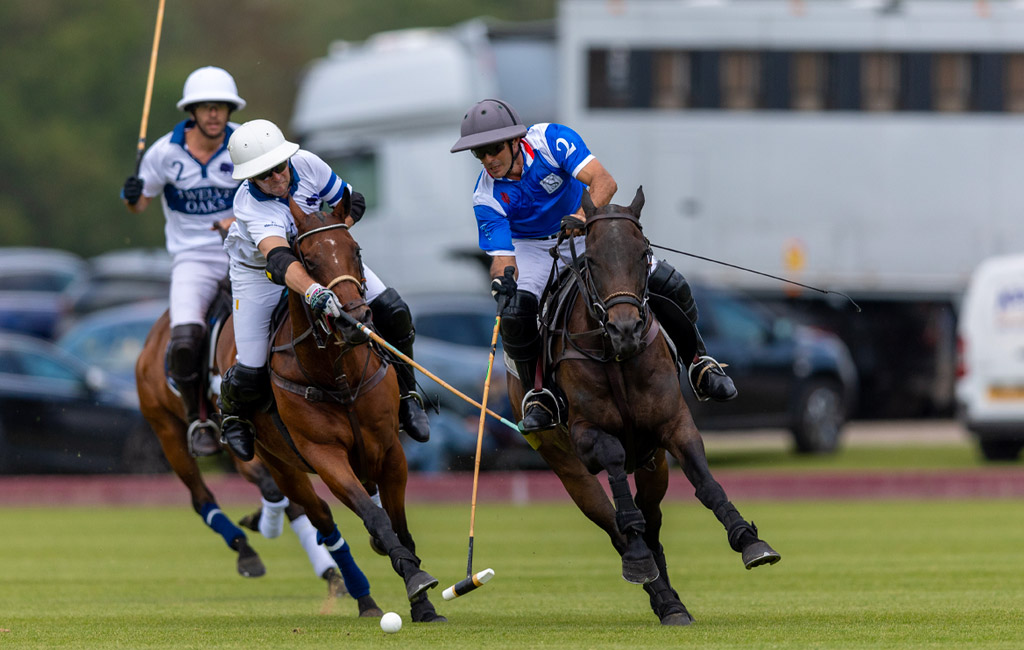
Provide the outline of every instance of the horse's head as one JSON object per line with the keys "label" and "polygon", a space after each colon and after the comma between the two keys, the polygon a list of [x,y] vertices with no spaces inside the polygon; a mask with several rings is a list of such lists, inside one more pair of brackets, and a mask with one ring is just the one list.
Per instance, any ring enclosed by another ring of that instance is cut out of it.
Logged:
{"label": "horse's head", "polygon": [[[330,214],[322,211],[305,214],[293,199],[289,199],[289,205],[298,233],[293,245],[296,255],[310,276],[336,294],[345,312],[364,324],[370,320],[370,311],[365,299],[365,284],[359,246],[349,232],[346,220],[351,204],[350,194],[346,188],[343,198]],[[365,342],[368,338],[354,325],[340,318],[336,325],[347,342],[354,344]]]}
{"label": "horse's head", "polygon": [[595,314],[606,332],[617,360],[629,358],[642,351],[642,343],[649,317],[647,302],[647,282],[652,250],[643,234],[639,219],[644,202],[643,187],[639,187],[630,206],[608,205],[598,208],[593,205],[588,192],[584,192],[582,204],[586,218],[586,257],[589,273],[591,312]]}

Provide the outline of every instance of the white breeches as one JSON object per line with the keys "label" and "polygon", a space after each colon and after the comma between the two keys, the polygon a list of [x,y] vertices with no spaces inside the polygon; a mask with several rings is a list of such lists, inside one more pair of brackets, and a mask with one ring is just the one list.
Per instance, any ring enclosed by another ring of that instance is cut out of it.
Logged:
{"label": "white breeches", "polygon": [[[518,271],[517,285],[519,290],[529,291],[539,299],[546,285],[550,274],[553,261],[549,251],[553,247],[556,240],[513,239],[516,264]],[[556,275],[566,266],[562,259],[571,260],[571,254],[569,241],[565,239],[559,247],[561,255],[557,262]],[[575,245],[577,257],[582,257],[585,251],[585,238],[581,236],[575,238]],[[659,261],[654,258],[650,269],[651,274],[656,269]]]}
{"label": "white breeches", "polygon": [[228,272],[228,257],[221,247],[187,250],[174,256],[172,266],[170,290],[170,327],[189,324],[205,324],[206,311],[216,296],[218,284]]}
{"label": "white breeches", "polygon": [[[232,290],[232,308],[236,348],[236,362],[254,368],[262,367],[267,364],[272,313],[285,287],[271,283],[263,269],[253,269],[233,260],[230,264],[230,275]],[[368,266],[363,265],[367,288],[366,301],[370,302],[385,291],[386,287]]]}

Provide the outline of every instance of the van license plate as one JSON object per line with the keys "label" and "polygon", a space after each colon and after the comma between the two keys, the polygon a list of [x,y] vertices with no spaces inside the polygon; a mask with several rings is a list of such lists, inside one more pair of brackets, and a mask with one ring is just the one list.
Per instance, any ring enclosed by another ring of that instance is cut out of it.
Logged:
{"label": "van license plate", "polygon": [[988,391],[989,399],[996,401],[1009,401],[1024,400],[1024,386],[991,386]]}

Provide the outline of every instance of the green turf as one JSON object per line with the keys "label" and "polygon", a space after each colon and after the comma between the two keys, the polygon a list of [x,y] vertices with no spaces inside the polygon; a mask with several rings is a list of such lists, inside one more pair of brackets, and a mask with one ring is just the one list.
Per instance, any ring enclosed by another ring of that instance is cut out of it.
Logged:
{"label": "green turf", "polygon": [[[762,535],[784,555],[781,564],[745,571],[717,522],[701,507],[688,503],[667,505],[664,538],[672,581],[698,623],[687,628],[662,628],[651,613],[643,590],[619,578],[619,563],[604,536],[570,505],[516,506],[481,504],[477,513],[474,569],[494,568],[496,579],[478,591],[447,604],[435,589],[433,600],[449,624],[410,625],[402,584],[386,560],[369,552],[365,533],[350,513],[335,509],[383,609],[399,611],[406,624],[397,635],[385,635],[374,620],[357,620],[353,600],[338,601],[331,613],[321,613],[327,589],[313,574],[290,530],[278,540],[252,539],[269,568],[266,577],[246,580],[235,575],[233,555],[187,508],[0,509],[0,648],[622,648],[684,646],[712,650],[722,648],[1024,648],[1024,505],[1014,501],[989,501],[740,503],[741,510],[760,525]],[[465,575],[469,504],[415,506],[409,514],[425,568],[441,580],[442,588]]]}

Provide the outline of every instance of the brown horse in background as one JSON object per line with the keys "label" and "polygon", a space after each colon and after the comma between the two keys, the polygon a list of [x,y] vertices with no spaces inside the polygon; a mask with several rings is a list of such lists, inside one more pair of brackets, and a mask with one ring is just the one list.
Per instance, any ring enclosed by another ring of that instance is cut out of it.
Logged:
{"label": "brown horse in background", "polygon": [[[390,557],[394,570],[404,579],[413,622],[443,621],[426,595],[439,581],[421,569],[405,514],[407,463],[398,435],[399,392],[395,371],[351,319],[368,324],[372,317],[366,301],[359,248],[345,224],[350,202],[348,192],[332,214],[321,212],[306,214],[292,201],[290,205],[298,233],[292,248],[311,276],[336,294],[345,311],[345,319],[313,321],[302,295],[289,291],[287,316],[275,334],[269,365],[277,412],[258,414],[253,420],[256,432],[256,451],[285,495],[303,508],[333,556],[343,544],[328,505],[316,493],[307,473],[315,472],[339,500],[359,516],[370,534],[372,546]],[[223,371],[235,361],[234,328],[225,326],[217,346],[216,362]],[[381,506],[370,497],[377,490]],[[360,595],[350,586],[353,596]]]}
{"label": "brown horse in background", "polygon": [[[136,364],[136,379],[141,411],[158,437],[164,454],[175,473],[189,490],[193,507],[208,527],[222,536],[226,544],[237,553],[237,572],[244,577],[261,577],[267,571],[259,556],[249,543],[246,534],[221,512],[214,495],[204,481],[199,465],[189,449],[185,407],[180,397],[169,385],[165,365],[165,358],[170,336],[169,313],[165,312],[152,327]],[[243,462],[226,451],[240,475],[258,488],[264,500],[271,503],[280,502],[284,497],[261,460]],[[327,581],[329,598],[346,594],[343,576],[336,567],[321,568],[333,563],[307,548],[311,561],[320,576]],[[260,510],[247,516],[239,523],[257,531]],[[285,511],[286,516],[293,522],[304,514],[299,506],[290,504]],[[204,395],[206,413],[214,413],[213,400]]]}
{"label": "brown horse in background", "polygon": [[[678,461],[700,500],[724,525],[731,548],[741,553],[746,568],[777,562],[781,556],[757,537],[757,529],[741,517],[709,470],[702,440],[681,393],[678,369],[668,342],[647,303],[647,282],[652,254],[639,220],[644,200],[641,187],[629,207],[609,205],[596,210],[587,192],[582,193],[586,218],[586,251],[583,260],[572,260],[565,301],[548,300],[541,317],[556,382],[568,401],[567,425],[537,434],[538,449],[582,512],[606,532],[622,558],[622,578],[647,590],[653,611],[664,625],[686,625],[694,621],[669,582],[664,552],[659,537],[663,521],[660,506],[668,487],[667,451]],[[519,382],[508,382],[517,418],[521,418],[522,389]],[[612,495],[611,503],[595,475],[605,470]],[[637,491],[634,498],[626,476],[633,472]]]}

